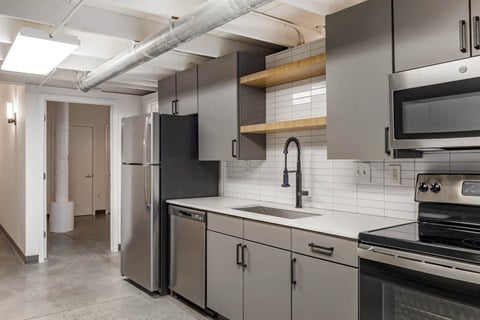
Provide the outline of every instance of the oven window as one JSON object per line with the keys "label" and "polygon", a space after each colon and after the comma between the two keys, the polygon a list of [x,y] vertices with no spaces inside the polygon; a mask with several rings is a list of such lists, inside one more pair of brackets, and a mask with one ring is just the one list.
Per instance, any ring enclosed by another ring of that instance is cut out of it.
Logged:
{"label": "oven window", "polygon": [[441,277],[435,274],[422,273],[412,270],[368,260],[360,259],[360,269],[359,320],[480,320],[480,284],[474,283],[469,283],[449,278]]}
{"label": "oven window", "polygon": [[396,91],[393,93],[394,105],[394,113],[395,139],[427,139],[446,138],[469,137],[480,135],[480,93],[480,78],[471,79],[435,85]]}
{"label": "oven window", "polygon": [[480,319],[480,309],[468,306],[458,303],[419,292],[387,284],[384,284],[383,291],[383,320],[433,320],[462,319],[469,320]]}

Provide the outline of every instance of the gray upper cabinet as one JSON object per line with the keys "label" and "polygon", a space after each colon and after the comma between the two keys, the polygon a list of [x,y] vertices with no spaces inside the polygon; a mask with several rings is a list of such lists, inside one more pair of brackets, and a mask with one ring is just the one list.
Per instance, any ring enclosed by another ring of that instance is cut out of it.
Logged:
{"label": "gray upper cabinet", "polygon": [[291,252],[248,241],[245,241],[245,247],[244,292],[244,320],[272,319],[279,320],[291,320],[291,277],[290,268]]}
{"label": "gray upper cabinet", "polygon": [[[470,27],[469,0],[393,0],[394,32],[395,72],[461,59],[470,57]],[[475,8],[479,4],[474,0],[471,5]]]}
{"label": "gray upper cabinet", "polygon": [[243,267],[236,262],[240,260],[240,255],[237,258],[236,253],[240,254],[238,248],[243,245],[243,240],[230,236],[207,230],[207,307],[225,317],[231,320],[243,320]]}
{"label": "gray upper cabinet", "polygon": [[385,152],[385,130],[389,125],[389,94],[388,75],[392,73],[392,36],[391,1],[379,0],[371,0],[333,14],[326,17],[327,36],[326,40],[327,60],[326,64],[327,74],[327,108],[328,124],[327,128],[328,142],[327,150],[329,159],[381,160],[390,157]]}
{"label": "gray upper cabinet", "polygon": [[265,122],[265,89],[248,87],[239,84],[239,78],[244,75],[256,72],[265,69],[264,57],[253,54],[238,52],[198,65],[198,78],[199,94],[198,98],[199,122],[199,160],[266,160],[266,135],[242,135],[239,131],[241,125],[261,123]]}
{"label": "gray upper cabinet", "polygon": [[175,110],[178,115],[185,115],[194,114],[198,113],[198,67],[196,66],[191,68],[176,75],[176,110]]}
{"label": "gray upper cabinet", "polygon": [[173,110],[173,103],[176,99],[176,79],[175,75],[163,79],[158,81],[158,112],[161,114],[172,114]]}
{"label": "gray upper cabinet", "polygon": [[160,114],[168,114],[183,115],[196,114],[198,111],[198,80],[197,65],[187,70],[163,79],[158,82],[158,96],[159,104],[158,109]]}
{"label": "gray upper cabinet", "polygon": [[480,0],[471,0],[471,23],[472,45],[472,56],[476,56],[480,55]]}
{"label": "gray upper cabinet", "polygon": [[358,320],[358,269],[326,261],[297,254],[293,254],[294,263],[293,276],[296,283],[293,287],[292,296],[292,319],[297,320]]}

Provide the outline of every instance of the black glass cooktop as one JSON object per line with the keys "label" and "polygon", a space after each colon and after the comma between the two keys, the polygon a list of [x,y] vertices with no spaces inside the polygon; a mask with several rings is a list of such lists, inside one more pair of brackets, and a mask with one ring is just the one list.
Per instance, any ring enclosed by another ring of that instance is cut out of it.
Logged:
{"label": "black glass cooktop", "polygon": [[399,226],[361,233],[359,237],[360,242],[369,244],[389,247],[404,250],[440,256],[465,261],[480,263],[480,228],[476,226],[457,225],[448,223],[420,221]]}

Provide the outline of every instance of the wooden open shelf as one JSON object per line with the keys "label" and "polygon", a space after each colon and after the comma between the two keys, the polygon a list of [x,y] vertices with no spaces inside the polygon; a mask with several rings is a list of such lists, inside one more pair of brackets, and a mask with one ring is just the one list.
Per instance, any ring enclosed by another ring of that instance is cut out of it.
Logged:
{"label": "wooden open shelf", "polygon": [[264,88],[283,84],[310,78],[317,76],[325,75],[325,70],[326,54],[321,54],[316,56],[315,56],[277,67],[241,77],[240,80],[240,84],[245,85]]}
{"label": "wooden open shelf", "polygon": [[240,133],[249,134],[262,134],[279,132],[301,130],[317,129],[321,129],[326,128],[327,122],[327,117],[317,117],[313,118],[308,118],[304,119],[283,121],[277,122],[260,124],[241,126],[240,129]]}

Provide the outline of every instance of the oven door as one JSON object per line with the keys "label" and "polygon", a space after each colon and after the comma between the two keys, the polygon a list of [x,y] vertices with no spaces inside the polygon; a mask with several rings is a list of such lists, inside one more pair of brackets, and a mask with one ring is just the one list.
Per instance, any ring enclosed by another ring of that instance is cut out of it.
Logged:
{"label": "oven door", "polygon": [[480,87],[480,59],[477,57],[394,74],[390,76],[391,100],[391,143],[393,149],[443,149],[480,147],[480,141]]}
{"label": "oven door", "polygon": [[480,320],[480,270],[479,266],[456,262],[393,250],[381,248],[370,247],[359,249],[360,261],[360,320]]}

